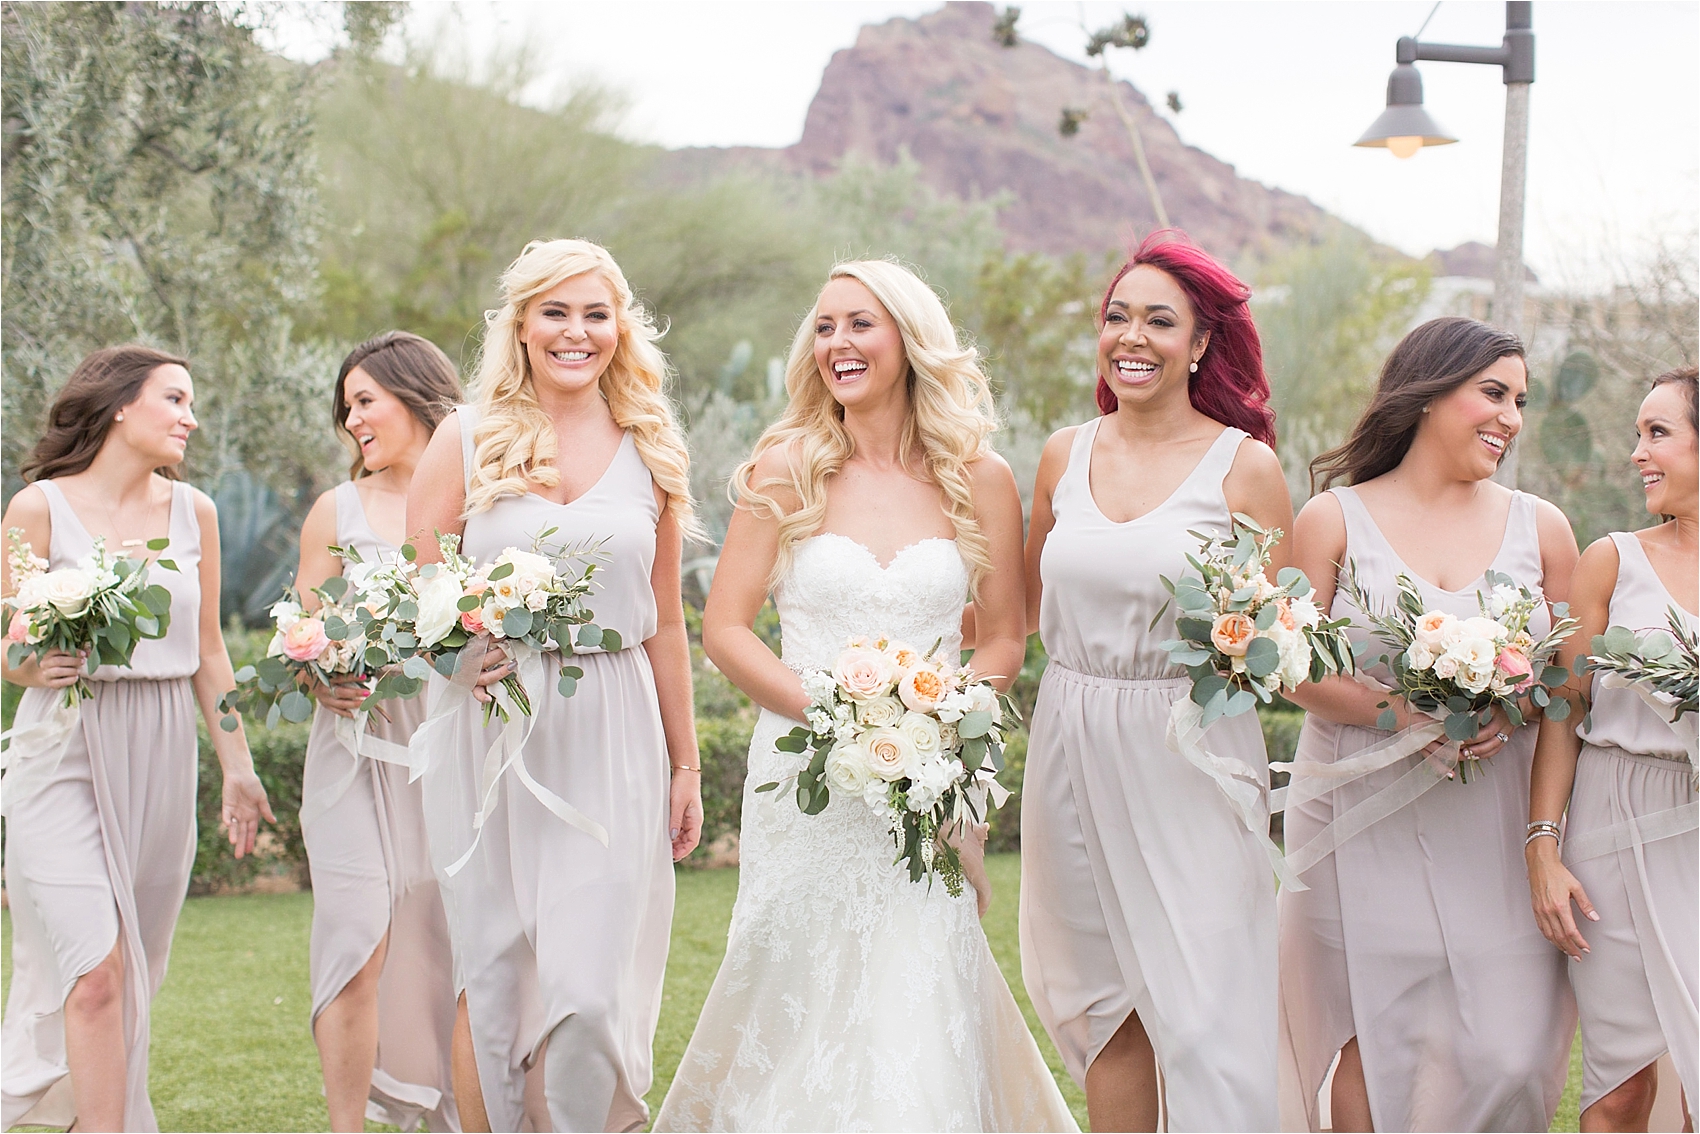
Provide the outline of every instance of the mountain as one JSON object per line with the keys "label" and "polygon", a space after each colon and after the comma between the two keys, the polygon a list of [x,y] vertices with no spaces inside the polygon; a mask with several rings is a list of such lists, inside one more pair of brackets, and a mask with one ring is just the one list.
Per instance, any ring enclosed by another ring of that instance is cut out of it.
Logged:
{"label": "mountain", "polygon": [[[1010,195],[1000,220],[1011,248],[1061,255],[1118,249],[1157,225],[1125,129],[1109,100],[1109,88],[1102,74],[1027,41],[1003,48],[992,35],[997,12],[989,2],[954,2],[918,19],[898,18],[862,28],[853,47],[834,53],[811,105],[800,142],[779,151],[749,147],[686,149],[667,155],[675,176],[703,176],[731,168],[775,165],[805,174],[824,175],[852,153],[892,163],[906,150],[931,185],[965,199]],[[1228,261],[1256,258],[1281,247],[1313,242],[1343,224],[1308,199],[1238,176],[1233,167],[1186,143],[1136,88],[1118,83],[1123,105],[1136,123],[1171,224],[1186,229],[1202,246]],[[1058,131],[1065,109],[1087,111],[1073,137]]]}

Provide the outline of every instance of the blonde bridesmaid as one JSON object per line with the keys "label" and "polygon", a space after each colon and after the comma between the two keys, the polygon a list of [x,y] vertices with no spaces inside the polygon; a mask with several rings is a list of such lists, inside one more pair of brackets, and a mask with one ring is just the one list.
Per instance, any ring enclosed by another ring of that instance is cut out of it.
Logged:
{"label": "blonde bridesmaid", "polygon": [[[361,1131],[366,1117],[403,1128],[460,1129],[451,1087],[450,1050],[456,1008],[447,923],[430,861],[419,786],[408,782],[405,747],[424,715],[424,698],[388,702],[357,718],[365,689],[349,680],[315,689],[318,705],[306,753],[301,821],[313,886],[314,910],[310,955],[313,1033],[319,1049],[332,1130]],[[371,339],[344,359],[333,394],[333,428],[355,453],[348,480],[320,497],[304,522],[296,585],[309,611],[318,605],[312,590],[344,569],[330,545],[351,549],[367,564],[394,559],[404,538],[407,489],[434,429],[460,397],[458,375],[443,351],[421,337],[397,330]],[[356,739],[353,721],[362,719],[367,735]]]}
{"label": "blonde bridesmaid", "polygon": [[[688,487],[688,456],[663,389],[666,367],[654,329],[607,250],[582,240],[531,243],[501,277],[502,307],[490,317],[472,406],[460,407],[436,432],[411,485],[407,521],[425,562],[438,557],[431,531],[462,534],[464,552],[484,563],[551,530],[550,544],[602,546],[591,604],[599,626],[619,633],[619,650],[573,648],[584,674],[570,700],[556,694],[552,657],[518,761],[497,785],[497,804],[474,839],[482,760],[503,727],[482,725],[482,706],[470,698],[438,720],[442,700],[459,690],[437,682],[430,719],[415,738],[434,862],[448,894],[455,953],[477,1066],[473,1084],[457,1062],[456,1092],[464,1113],[480,1089],[490,1129],[625,1130],[643,1128],[673,904],[673,861],[691,852],[701,832],[700,774],[692,715],[689,656],[680,590],[682,538],[697,528]],[[477,695],[514,670],[500,649],[488,651]]]}
{"label": "blonde bridesmaid", "polygon": [[[1535,727],[1514,727],[1499,713],[1455,754],[1474,763],[1466,783],[1447,778],[1420,750],[1354,779],[1306,778],[1303,767],[1342,762],[1390,738],[1376,723],[1388,703],[1402,731],[1414,722],[1404,700],[1351,677],[1302,686],[1291,698],[1307,710],[1295,760],[1294,791],[1315,796],[1286,810],[1286,852],[1309,889],[1282,891],[1280,906],[1284,1127],[1315,1130],[1545,1130],[1560,1100],[1576,1016],[1561,957],[1546,944],[1524,902],[1523,840]],[[1353,638],[1368,638],[1367,625],[1340,585],[1340,565],[1352,565],[1372,601],[1391,612],[1400,573],[1414,580],[1426,608],[1474,617],[1489,568],[1561,602],[1577,558],[1575,538],[1557,507],[1491,480],[1520,429],[1529,380],[1522,345],[1515,335],[1468,319],[1443,317],[1412,330],[1387,358],[1372,400],[1345,444],[1312,462],[1313,481],[1344,484],[1313,497],[1296,520],[1294,557],[1332,617],[1354,617]],[[1323,1122],[1322,1086],[1333,1066],[1329,1122]],[[1547,612],[1538,610],[1529,630],[1538,637],[1551,626]],[[1392,675],[1377,661],[1361,677],[1387,683]],[[1353,835],[1359,818],[1392,810]],[[1398,795],[1413,785],[1425,789],[1401,802]]]}
{"label": "blonde bridesmaid", "polygon": [[[95,351],[77,366],[49,408],[48,427],[19,471],[31,483],[15,495],[4,518],[53,569],[72,567],[103,537],[109,552],[147,556],[146,543],[164,537],[176,571],[156,567],[149,576],[173,595],[167,636],[138,644],[130,666],[97,668],[70,739],[60,751],[10,758],[5,781],[5,881],[13,919],[12,978],[3,1031],[0,1129],[19,1124],[104,1131],[158,1131],[148,1091],[149,1008],[165,976],[170,944],[195,857],[196,707],[216,726],[218,698],[235,683],[219,627],[219,549],[216,511],[211,499],[176,478],[193,430],[194,385],[184,359],[132,344]],[[241,730],[209,729],[223,772],[222,817],[237,857],[252,851],[260,820],[273,818]],[[56,652],[5,669],[5,679],[26,687],[14,723],[40,721],[85,666],[81,654]],[[4,593],[15,593],[8,559]]]}
{"label": "blonde bridesmaid", "polygon": [[[1700,854],[1695,758],[1698,725],[1692,714],[1673,724],[1668,707],[1655,708],[1635,688],[1609,687],[1596,678],[1572,694],[1578,709],[1569,721],[1543,721],[1535,757],[1525,852],[1535,917],[1547,939],[1577,963],[1567,966],[1580,1011],[1583,1053],[1582,1130],[1646,1131],[1659,1094],[1681,1095],[1690,1107],[1700,1081]],[[1583,625],[1562,650],[1562,663],[1570,665],[1608,625],[1640,632],[1668,627],[1667,611],[1675,606],[1691,635],[1700,629],[1700,557],[1697,553],[1696,371],[1693,367],[1660,375],[1640,407],[1633,460],[1643,482],[1647,511],[1666,520],[1637,533],[1615,532],[1586,549],[1571,588],[1572,611]],[[1679,1082],[1660,1082],[1658,1059],[1669,1054]]]}
{"label": "blonde bridesmaid", "polygon": [[[1229,533],[1234,513],[1246,513],[1268,528],[1291,529],[1291,505],[1278,460],[1259,341],[1247,304],[1249,289],[1185,238],[1159,233],[1146,241],[1105,292],[1098,319],[1099,419],[1053,434],[1041,458],[1026,552],[1028,627],[1037,628],[1049,656],[1031,726],[1022,809],[1021,954],[1026,987],[1071,1076],[1084,1087],[1093,1130],[1270,1130],[1276,1119],[1275,888],[1266,802],[1255,819],[1242,820],[1218,781],[1165,744],[1170,710],[1190,684],[1159,644],[1177,635],[1161,574],[1178,579],[1199,542],[1192,532]],[[1269,768],[1257,717],[1250,714],[1220,720],[1205,733],[1204,748],[1266,800]]]}

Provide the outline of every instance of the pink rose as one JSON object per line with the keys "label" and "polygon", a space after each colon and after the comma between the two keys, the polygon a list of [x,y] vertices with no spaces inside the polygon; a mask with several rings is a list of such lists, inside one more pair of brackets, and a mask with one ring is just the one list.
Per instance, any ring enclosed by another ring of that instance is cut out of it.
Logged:
{"label": "pink rose", "polygon": [[461,625],[468,633],[475,636],[484,632],[486,628],[484,620],[482,607],[475,607],[470,610],[462,612],[460,616]]}
{"label": "pink rose", "polygon": [[1527,656],[1520,650],[1513,648],[1505,648],[1500,651],[1495,660],[1496,667],[1506,675],[1513,687],[1521,691],[1530,681],[1532,674],[1531,664]]}
{"label": "pink rose", "polygon": [[895,665],[882,653],[874,648],[854,646],[844,650],[833,669],[833,678],[847,697],[857,701],[868,701],[886,694],[890,690],[896,679]]}
{"label": "pink rose", "polygon": [[299,662],[310,662],[319,657],[329,643],[323,622],[317,618],[303,617],[283,632],[281,650],[286,657]]}
{"label": "pink rose", "polygon": [[12,642],[27,642],[29,631],[29,620],[25,612],[20,609],[13,614],[6,632],[6,639]]}

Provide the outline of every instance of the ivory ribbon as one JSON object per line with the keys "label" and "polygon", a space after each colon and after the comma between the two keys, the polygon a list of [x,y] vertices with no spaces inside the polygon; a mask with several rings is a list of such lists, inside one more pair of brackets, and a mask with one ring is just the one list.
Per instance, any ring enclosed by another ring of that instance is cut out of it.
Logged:
{"label": "ivory ribbon", "polygon": [[41,719],[0,733],[0,742],[7,744],[0,756],[0,816],[10,816],[14,808],[32,796],[48,782],[59,765],[80,717],[80,698],[67,704],[59,690],[55,690],[48,711]]}
{"label": "ivory ribbon", "polygon": [[1226,798],[1242,823],[1258,840],[1265,850],[1282,887],[1291,890],[1309,889],[1299,878],[1299,872],[1269,836],[1269,821],[1273,808],[1273,793],[1266,794],[1263,784],[1243,762],[1226,759],[1209,752],[1203,745],[1202,708],[1186,694],[1174,702],[1167,722],[1166,741],[1168,747],[1182,756],[1212,779]]}
{"label": "ivory ribbon", "polygon": [[[481,839],[483,828],[498,803],[497,790],[503,774],[512,768],[516,777],[549,812],[607,847],[610,841],[605,828],[533,778],[524,759],[524,748],[534,725],[534,718],[523,712],[502,683],[488,687],[507,718],[480,763],[478,803],[473,822],[474,837],[465,852],[443,872],[452,878],[468,864]],[[479,706],[472,693],[490,638],[482,634],[463,647],[455,674],[410,744],[410,780],[426,775],[435,759],[455,759],[454,727],[457,714]],[[516,662],[516,678],[533,695],[544,688],[545,670],[542,652],[522,643],[503,641],[502,646]]]}
{"label": "ivory ribbon", "polygon": [[362,757],[403,766],[410,766],[410,751],[408,747],[371,734],[367,730],[370,714],[369,710],[359,709],[351,718],[333,714],[334,736],[351,757],[347,771],[336,783],[304,800],[300,812],[300,821],[303,825],[313,822],[328,812],[352,786],[361,768]]}
{"label": "ivory ribbon", "polygon": [[1687,728],[1673,716],[1676,705],[1674,698],[1656,691],[1646,682],[1634,681],[1616,673],[1606,673],[1601,675],[1603,687],[1615,689],[1628,687],[1633,689],[1650,709],[1674,731],[1685,750],[1692,769],[1700,776],[1700,725],[1692,721]]}
{"label": "ivory ribbon", "polygon": [[1603,828],[1582,833],[1565,839],[1561,859],[1569,865],[1683,834],[1700,828],[1700,801],[1691,801],[1684,805],[1638,817],[1634,816]]}

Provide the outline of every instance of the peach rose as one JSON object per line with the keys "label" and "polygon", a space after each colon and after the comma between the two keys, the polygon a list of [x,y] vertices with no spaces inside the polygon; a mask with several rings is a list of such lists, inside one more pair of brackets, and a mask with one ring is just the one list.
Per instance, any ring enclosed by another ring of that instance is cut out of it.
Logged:
{"label": "peach rose", "polygon": [[895,668],[884,654],[870,647],[850,647],[841,654],[833,670],[833,677],[848,698],[857,701],[868,701],[886,694],[891,688],[896,678]]}
{"label": "peach rose", "polygon": [[1218,616],[1213,625],[1211,633],[1212,643],[1224,654],[1231,657],[1243,657],[1246,653],[1250,643],[1255,634],[1255,625],[1252,619],[1243,613],[1233,612]]}
{"label": "peach rose", "polygon": [[317,618],[303,617],[282,633],[281,651],[287,657],[298,662],[309,662],[319,657],[329,643],[323,622]]}
{"label": "peach rose", "polygon": [[460,622],[462,626],[469,634],[476,635],[485,632],[484,611],[481,606],[460,613]]}
{"label": "peach rose", "polygon": [[943,679],[939,673],[930,667],[917,665],[904,671],[898,683],[898,695],[905,707],[914,712],[929,713],[935,710],[938,704],[947,692]]}

